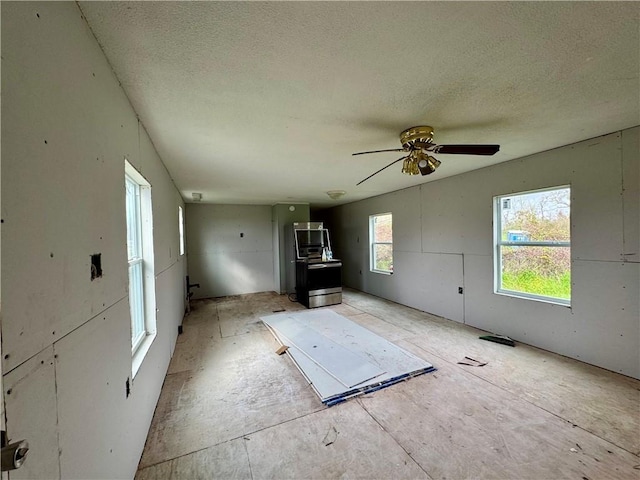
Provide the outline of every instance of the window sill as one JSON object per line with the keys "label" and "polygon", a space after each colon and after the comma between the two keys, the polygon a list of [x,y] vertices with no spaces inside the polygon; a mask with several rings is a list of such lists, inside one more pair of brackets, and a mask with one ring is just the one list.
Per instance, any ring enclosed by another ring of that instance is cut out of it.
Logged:
{"label": "window sill", "polygon": [[374,270],[370,270],[371,273],[374,273],[384,275],[393,275],[393,272],[391,271]]}
{"label": "window sill", "polygon": [[153,333],[146,336],[142,343],[133,355],[132,360],[132,378],[135,378],[143,362],[145,357],[151,346],[156,337],[156,333]]}
{"label": "window sill", "polygon": [[504,290],[499,290],[494,292],[495,294],[518,299],[528,300],[560,306],[564,307],[571,308],[571,304],[570,300],[555,299],[550,297],[545,297],[541,296],[531,295],[519,292]]}

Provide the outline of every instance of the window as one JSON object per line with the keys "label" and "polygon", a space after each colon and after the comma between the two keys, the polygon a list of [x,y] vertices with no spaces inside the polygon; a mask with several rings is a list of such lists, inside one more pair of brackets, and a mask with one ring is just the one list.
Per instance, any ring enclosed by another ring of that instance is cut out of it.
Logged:
{"label": "window", "polygon": [[126,200],[127,222],[127,238],[129,281],[129,294],[131,314],[132,349],[134,353],[144,338],[146,333],[144,322],[144,295],[143,266],[140,212],[140,186],[126,174]]}
{"label": "window", "polygon": [[568,305],[571,299],[570,211],[570,186],[553,188],[494,197],[495,279],[495,292],[510,295]]}
{"label": "window", "polygon": [[184,255],[185,251],[184,225],[184,221],[183,210],[182,206],[178,206],[178,220],[179,226],[178,224],[179,232],[179,255]]}
{"label": "window", "polygon": [[370,227],[370,269],[372,272],[385,273],[393,273],[393,254],[392,213],[381,214],[373,215],[369,217]]}
{"label": "window", "polygon": [[155,336],[155,279],[153,269],[153,249],[151,203],[151,188],[149,184],[129,163],[125,161],[125,175],[127,243],[129,287],[129,297],[131,320],[131,335],[133,376],[135,376],[139,367]]}

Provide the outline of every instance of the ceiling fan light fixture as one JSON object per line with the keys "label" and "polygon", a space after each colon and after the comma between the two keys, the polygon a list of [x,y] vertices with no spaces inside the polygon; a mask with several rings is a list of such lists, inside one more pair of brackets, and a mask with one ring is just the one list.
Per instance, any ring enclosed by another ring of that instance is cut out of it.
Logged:
{"label": "ceiling fan light fixture", "polygon": [[342,190],[331,190],[326,192],[327,195],[333,200],[337,200],[346,194],[346,191]]}
{"label": "ceiling fan light fixture", "polygon": [[407,156],[404,160],[401,172],[405,174],[410,174],[410,158]]}
{"label": "ceiling fan light fixture", "polygon": [[440,166],[441,162],[432,156],[425,155],[423,158],[421,158],[417,165],[420,172],[423,176],[428,175],[432,173]]}
{"label": "ceiling fan light fixture", "polygon": [[410,175],[417,175],[420,173],[419,171],[417,159],[413,158],[411,164],[411,168]]}
{"label": "ceiling fan light fixture", "polygon": [[412,151],[404,160],[402,169],[402,173],[409,175],[417,175],[421,172],[418,167],[418,159],[416,155],[417,151]]}

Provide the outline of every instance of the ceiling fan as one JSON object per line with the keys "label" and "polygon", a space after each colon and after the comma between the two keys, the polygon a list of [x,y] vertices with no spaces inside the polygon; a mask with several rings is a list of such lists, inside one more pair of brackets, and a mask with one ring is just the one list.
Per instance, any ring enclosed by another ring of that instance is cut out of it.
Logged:
{"label": "ceiling fan", "polygon": [[500,146],[493,144],[470,144],[438,145],[433,142],[433,128],[429,126],[417,126],[404,130],[400,135],[402,149],[393,149],[359,152],[351,155],[360,155],[383,152],[405,152],[406,155],[394,161],[370,175],[356,184],[360,184],[398,162],[403,161],[402,172],[409,175],[429,175],[437,169],[441,162],[432,156],[431,153],[440,154],[487,155],[493,155],[499,151]]}

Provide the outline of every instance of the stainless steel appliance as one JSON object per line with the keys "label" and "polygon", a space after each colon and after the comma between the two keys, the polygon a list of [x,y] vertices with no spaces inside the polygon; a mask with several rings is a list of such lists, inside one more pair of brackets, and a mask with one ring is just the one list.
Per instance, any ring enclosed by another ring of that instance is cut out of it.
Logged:
{"label": "stainless steel appliance", "polygon": [[294,223],[293,227],[296,252],[296,292],[297,300],[308,308],[312,308],[342,303],[342,283],[341,278],[342,262],[338,259],[333,259],[328,229],[323,228],[323,223],[317,222],[310,223]]}
{"label": "stainless steel appliance", "polygon": [[308,308],[313,308],[330,305],[340,304],[342,301],[341,273],[342,263],[338,260],[311,262],[305,261],[297,261],[296,278],[296,290],[297,300]]}

